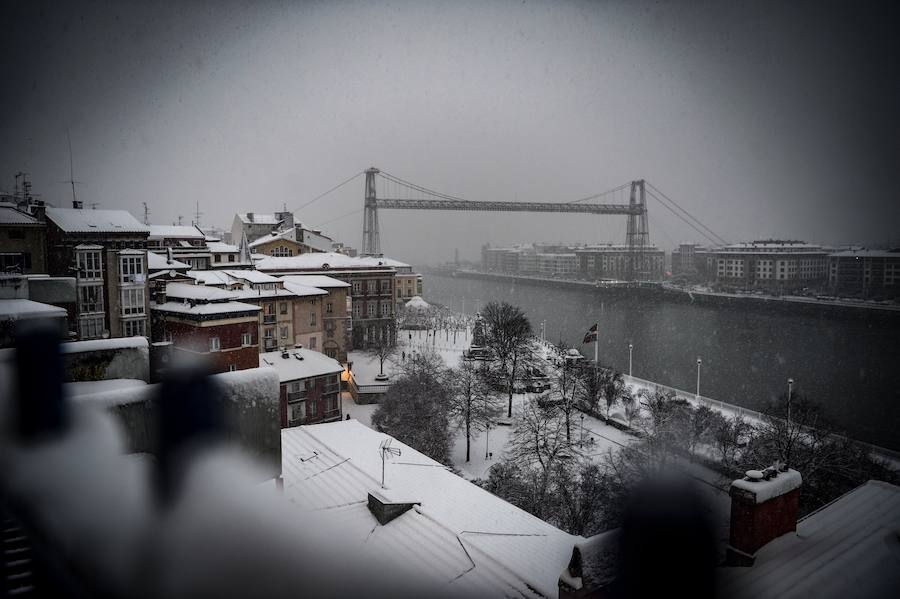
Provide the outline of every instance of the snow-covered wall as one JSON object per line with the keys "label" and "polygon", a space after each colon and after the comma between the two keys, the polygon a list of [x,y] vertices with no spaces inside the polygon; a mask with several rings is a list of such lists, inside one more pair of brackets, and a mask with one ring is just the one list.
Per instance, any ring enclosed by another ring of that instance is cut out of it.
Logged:
{"label": "snow-covered wall", "polygon": [[63,355],[66,376],[69,381],[92,381],[114,379],[135,379],[150,381],[150,359],[147,339],[143,337],[124,338],[73,342],[60,345],[60,349]]}

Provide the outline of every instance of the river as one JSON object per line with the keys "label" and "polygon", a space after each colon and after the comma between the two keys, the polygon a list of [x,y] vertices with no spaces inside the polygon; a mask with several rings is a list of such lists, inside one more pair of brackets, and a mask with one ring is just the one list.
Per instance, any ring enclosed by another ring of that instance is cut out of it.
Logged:
{"label": "river", "polygon": [[686,304],[638,295],[603,299],[594,290],[557,289],[523,283],[431,275],[425,275],[425,299],[469,313],[493,299],[518,305],[526,312],[537,335],[543,320],[548,341],[562,340],[593,358],[593,345],[581,345],[583,337],[593,322],[599,322],[599,353],[601,363],[628,373],[629,343],[633,344],[633,375],[692,392],[697,388],[697,357],[701,358],[700,394],[758,411],[770,399],[787,392],[787,378],[794,378],[794,390],[818,401],[829,416],[851,437],[900,451],[900,318],[873,319],[807,315]]}

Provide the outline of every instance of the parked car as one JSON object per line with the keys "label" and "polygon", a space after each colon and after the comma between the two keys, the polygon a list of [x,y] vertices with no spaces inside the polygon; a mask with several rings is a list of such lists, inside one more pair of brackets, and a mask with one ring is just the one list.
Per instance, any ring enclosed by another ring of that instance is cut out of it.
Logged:
{"label": "parked car", "polygon": [[489,361],[494,360],[493,355],[490,349],[485,347],[474,346],[463,351],[463,358],[472,360]]}

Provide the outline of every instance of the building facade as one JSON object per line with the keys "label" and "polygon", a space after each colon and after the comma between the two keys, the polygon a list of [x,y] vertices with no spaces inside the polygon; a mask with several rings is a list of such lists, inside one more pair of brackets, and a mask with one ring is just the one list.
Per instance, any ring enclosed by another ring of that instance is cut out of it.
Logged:
{"label": "building facade", "polygon": [[[590,246],[574,250],[577,258],[577,275],[581,278],[589,280],[609,279],[614,280],[626,280],[631,273],[631,250],[628,245],[607,244]],[[654,246],[645,246],[637,255],[635,259],[634,272],[635,277],[640,280],[661,280],[665,269],[665,253]]]}
{"label": "building facade", "polygon": [[308,349],[297,348],[289,350],[263,353],[259,355],[260,366],[273,368],[279,373],[281,412],[281,423],[283,428],[341,420],[342,416],[340,397],[340,376],[344,369],[342,365],[335,360],[320,353]]}
{"label": "building facade", "polygon": [[828,257],[828,286],[832,293],[845,296],[878,297],[896,297],[900,291],[900,248],[891,250],[855,250],[832,253]]}
{"label": "building facade", "polygon": [[207,246],[206,235],[195,226],[181,226],[149,225],[150,231],[148,238],[148,250],[161,255],[170,256],[179,261],[188,264],[191,269],[204,270],[211,268],[212,254]]}
{"label": "building facade", "polygon": [[327,295],[318,299],[322,310],[323,338],[320,351],[325,354],[343,363],[347,363],[347,353],[351,347],[351,335],[352,325],[350,315],[352,309],[349,296],[350,284],[332,277],[321,275],[289,275],[284,277],[285,287],[297,294],[299,290],[295,288],[299,286],[326,291]]}
{"label": "building facade", "polygon": [[[13,204],[0,203],[0,273],[16,273],[25,274],[46,272],[45,250],[46,234],[46,225],[40,218],[19,209]],[[44,209],[42,205],[39,209],[41,216]]]}
{"label": "building facade", "polygon": [[730,287],[743,288],[791,289],[822,284],[827,280],[828,252],[819,246],[797,241],[787,241],[768,240],[728,245],[713,250],[716,266],[715,277],[718,284]]}
{"label": "building facade", "polygon": [[76,325],[79,339],[94,339],[108,337],[147,336],[149,332],[147,322],[149,307],[146,248],[149,229],[126,211],[108,210],[60,209],[47,207],[46,211],[47,229],[47,272],[56,276],[75,276],[77,291]]}

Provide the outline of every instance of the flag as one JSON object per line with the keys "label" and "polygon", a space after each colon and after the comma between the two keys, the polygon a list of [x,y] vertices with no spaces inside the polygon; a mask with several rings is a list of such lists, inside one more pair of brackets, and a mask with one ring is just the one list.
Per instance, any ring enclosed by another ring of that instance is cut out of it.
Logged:
{"label": "flag", "polygon": [[598,325],[594,324],[584,336],[583,343],[589,343],[595,341],[597,338],[597,334]]}

